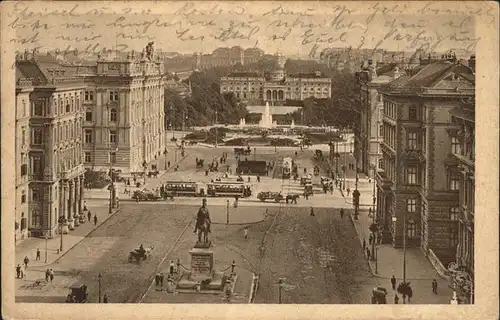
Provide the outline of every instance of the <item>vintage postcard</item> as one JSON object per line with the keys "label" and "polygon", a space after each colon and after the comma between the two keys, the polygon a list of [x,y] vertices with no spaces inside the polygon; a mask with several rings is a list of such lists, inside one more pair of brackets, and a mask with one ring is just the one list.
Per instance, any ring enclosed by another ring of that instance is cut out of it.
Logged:
{"label": "vintage postcard", "polygon": [[498,4],[493,2],[283,1],[8,1],[1,4],[2,296],[3,317],[11,319],[103,319],[110,318],[228,319],[498,319],[498,42]]}

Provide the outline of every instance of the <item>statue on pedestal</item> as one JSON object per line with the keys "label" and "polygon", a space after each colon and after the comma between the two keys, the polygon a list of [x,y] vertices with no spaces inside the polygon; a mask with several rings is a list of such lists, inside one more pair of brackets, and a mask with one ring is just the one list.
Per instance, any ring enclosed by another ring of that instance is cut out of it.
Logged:
{"label": "statue on pedestal", "polygon": [[146,56],[148,60],[152,61],[154,57],[153,58],[154,50],[154,46],[153,48],[154,42],[149,42],[147,46],[146,47]]}
{"label": "statue on pedestal", "polygon": [[[202,205],[199,209],[197,216],[195,228],[194,233],[198,232],[198,243],[203,244],[209,244],[208,235],[211,231],[210,229],[211,221],[209,212],[207,206],[207,201],[208,200],[204,199],[202,201]],[[202,233],[203,235],[203,242],[202,239]]]}

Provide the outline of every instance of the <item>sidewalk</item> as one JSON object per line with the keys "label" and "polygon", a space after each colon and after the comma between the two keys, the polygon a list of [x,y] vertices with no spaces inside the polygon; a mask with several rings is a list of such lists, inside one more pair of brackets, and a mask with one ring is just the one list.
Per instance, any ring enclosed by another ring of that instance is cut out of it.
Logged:
{"label": "sidewalk", "polygon": [[[58,254],[58,249],[60,248],[61,236],[46,240],[42,238],[28,238],[15,247],[15,256],[17,263],[21,263],[26,255],[30,260],[28,266],[29,268],[46,266],[55,263],[92,232],[116,213],[120,209],[114,209],[113,213],[109,215],[107,206],[95,206],[87,205],[92,214],[92,219],[80,225],[73,230],[70,230],[68,234],[63,234],[63,252]],[[36,261],[36,248],[39,248],[41,252],[41,260]],[[97,225],[94,225],[93,219],[93,215],[97,215],[98,219]],[[45,249],[47,246],[47,262],[45,262]]]}
{"label": "sidewalk", "polygon": [[[411,304],[448,304],[452,296],[452,291],[449,287],[448,281],[442,278],[432,266],[423,253],[419,248],[406,248],[406,280],[410,282],[414,293]],[[396,285],[402,282],[403,274],[403,249],[394,248],[391,244],[381,244],[376,246],[376,251],[377,261],[367,261],[373,275],[377,278],[380,285],[388,290],[388,303],[393,303],[393,300],[395,292],[392,293],[390,278],[394,275],[398,281]],[[372,224],[372,219],[368,217],[368,210],[361,210],[357,220],[354,220],[354,216],[350,215],[351,220],[358,234],[361,246],[364,238],[367,246],[371,248],[368,241],[370,232],[368,227]],[[434,278],[438,283],[438,295],[432,294],[432,288],[431,283]],[[401,295],[400,298],[400,304],[403,303]]]}

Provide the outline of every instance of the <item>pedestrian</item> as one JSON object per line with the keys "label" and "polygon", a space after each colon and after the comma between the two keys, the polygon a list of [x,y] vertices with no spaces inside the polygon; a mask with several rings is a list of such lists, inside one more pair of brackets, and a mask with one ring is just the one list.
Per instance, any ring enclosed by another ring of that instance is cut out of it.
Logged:
{"label": "pedestrian", "polygon": [[41,253],[39,248],[37,246],[36,253],[36,260],[40,260],[41,258]]}
{"label": "pedestrian", "polygon": [[50,270],[48,269],[46,269],[45,275],[45,279],[48,284],[50,277]]}
{"label": "pedestrian", "polygon": [[161,271],[159,278],[159,280],[161,288],[163,288],[164,276],[164,275]]}
{"label": "pedestrian", "polygon": [[394,299],[394,304],[398,304],[399,300],[399,298],[397,294],[395,294]]}
{"label": "pedestrian", "polygon": [[349,196],[350,190],[350,188],[347,188],[347,196]]}
{"label": "pedestrian", "polygon": [[91,221],[91,217],[92,215],[90,209],[87,214],[88,219],[89,223]]}
{"label": "pedestrian", "polygon": [[167,167],[170,167],[170,161],[167,162]]}
{"label": "pedestrian", "polygon": [[438,285],[436,280],[435,278],[432,282],[432,291],[436,296],[437,294],[437,287]]}
{"label": "pedestrian", "polygon": [[372,217],[372,209],[373,208],[369,207],[368,217]]}
{"label": "pedestrian", "polygon": [[29,259],[26,255],[23,261],[25,266],[25,269],[27,269],[29,261]]}
{"label": "pedestrian", "polygon": [[54,273],[53,269],[50,269],[49,272],[50,277],[50,281],[52,284],[54,277]]}
{"label": "pedestrian", "polygon": [[341,219],[343,219],[344,213],[343,207],[342,209],[341,207],[340,212]]}
{"label": "pedestrian", "polygon": [[371,245],[373,240],[373,236],[370,232],[369,239],[369,245]]}
{"label": "pedestrian", "polygon": [[19,263],[16,267],[16,272],[17,278],[21,278],[21,266]]}
{"label": "pedestrian", "polygon": [[108,298],[107,294],[104,294],[103,301],[103,303],[108,303]]}
{"label": "pedestrian", "polygon": [[94,215],[94,225],[96,225],[98,220],[97,215]]}
{"label": "pedestrian", "polygon": [[20,278],[22,279],[24,278],[25,270],[23,265],[21,265],[20,268]]}
{"label": "pedestrian", "polygon": [[155,276],[155,285],[158,286],[160,281],[160,276],[158,272]]}
{"label": "pedestrian", "polygon": [[171,276],[172,275],[174,274],[174,263],[171,259],[170,264],[169,272]]}
{"label": "pedestrian", "polygon": [[310,212],[310,216],[315,216],[314,210],[313,207],[311,207]]}
{"label": "pedestrian", "polygon": [[394,275],[392,275],[391,280],[390,278],[392,289],[395,290],[396,288],[396,279]]}
{"label": "pedestrian", "polygon": [[370,256],[371,254],[369,248],[366,248],[366,255],[368,260],[370,260]]}
{"label": "pedestrian", "polygon": [[245,227],[244,230],[244,239],[247,240],[248,236],[248,227]]}
{"label": "pedestrian", "polygon": [[366,241],[364,237],[363,239],[362,245],[363,247],[363,251],[367,250],[366,249]]}
{"label": "pedestrian", "polygon": [[89,210],[87,208],[87,204],[85,200],[84,199],[83,206],[83,211]]}

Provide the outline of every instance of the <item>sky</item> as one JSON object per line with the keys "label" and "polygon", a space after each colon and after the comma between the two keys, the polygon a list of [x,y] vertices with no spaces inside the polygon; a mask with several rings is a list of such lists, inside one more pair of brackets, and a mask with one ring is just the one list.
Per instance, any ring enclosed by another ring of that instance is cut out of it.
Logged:
{"label": "sky", "polygon": [[17,50],[37,48],[41,51],[75,49],[97,52],[105,48],[126,51],[142,51],[149,41],[154,41],[155,48],[167,52],[191,53],[195,52],[210,53],[218,47],[258,47],[271,54],[278,52],[291,56],[318,58],[321,50],[331,47],[380,48],[392,51],[413,51],[419,48],[436,52],[459,48],[472,54],[481,38],[475,34],[474,24],[477,19],[493,23],[491,12],[475,3],[455,4],[451,11],[449,5],[433,2],[399,3],[373,2],[207,2],[121,2],[120,6],[103,2],[63,2],[28,3],[19,2],[12,4],[12,10],[8,17],[8,28],[13,31],[10,40]]}

